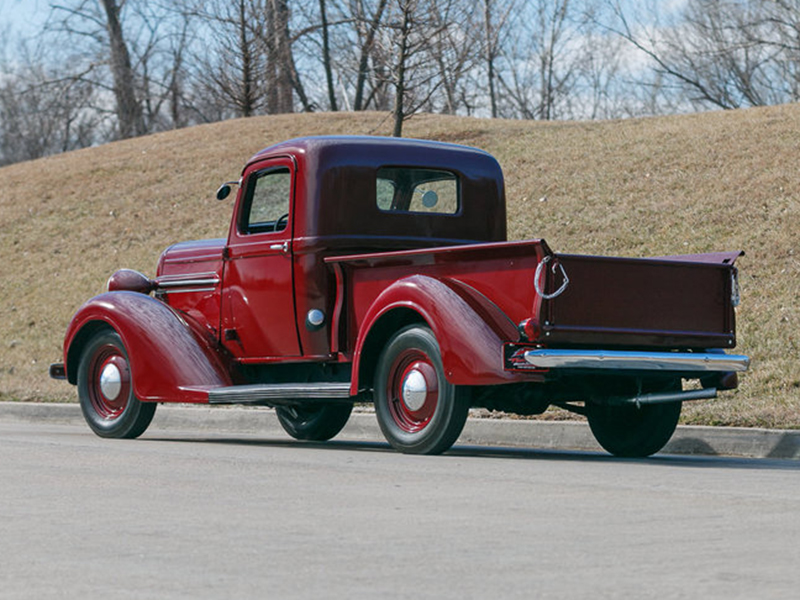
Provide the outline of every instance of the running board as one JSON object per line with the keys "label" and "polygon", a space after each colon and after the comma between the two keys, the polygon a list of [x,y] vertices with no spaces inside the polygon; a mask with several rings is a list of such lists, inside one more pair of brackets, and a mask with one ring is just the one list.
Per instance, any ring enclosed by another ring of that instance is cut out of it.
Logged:
{"label": "running board", "polygon": [[218,388],[209,391],[208,398],[210,404],[242,404],[253,403],[278,404],[292,404],[297,400],[334,400],[347,401],[351,399],[350,390],[350,382],[340,383],[327,383],[320,383],[260,384],[233,386]]}

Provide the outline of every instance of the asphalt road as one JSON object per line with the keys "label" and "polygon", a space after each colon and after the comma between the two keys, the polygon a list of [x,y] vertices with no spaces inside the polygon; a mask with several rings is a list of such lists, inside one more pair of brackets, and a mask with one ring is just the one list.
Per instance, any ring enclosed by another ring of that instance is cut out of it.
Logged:
{"label": "asphalt road", "polygon": [[796,598],[800,587],[800,466],[794,461],[661,456],[645,460],[618,460],[604,454],[457,446],[442,457],[402,456],[381,442],[334,442],[324,445],[295,443],[274,435],[186,433],[153,429],[136,441],[102,440],[83,427],[0,422],[0,598],[342,598],[353,599],[414,598]]}

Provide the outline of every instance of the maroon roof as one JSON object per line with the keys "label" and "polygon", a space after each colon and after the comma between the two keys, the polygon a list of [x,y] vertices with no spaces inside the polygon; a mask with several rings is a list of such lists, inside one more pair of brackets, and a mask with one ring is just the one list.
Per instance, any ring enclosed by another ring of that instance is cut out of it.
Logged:
{"label": "maroon roof", "polygon": [[[483,150],[455,144],[415,139],[356,136],[323,136],[292,139],[266,148],[252,157],[249,163],[276,156],[290,156],[295,159],[300,175],[298,180],[295,227],[295,237],[340,239],[350,247],[354,238],[384,238],[394,240],[393,246],[404,246],[400,239],[408,238],[409,246],[419,246],[420,241],[427,240],[431,243],[449,243],[501,241],[506,239],[506,218],[504,188],[502,171],[495,158]],[[376,173],[382,167],[424,167],[450,171],[458,175],[461,195],[461,207],[457,215],[386,212],[379,210],[376,203]]]}

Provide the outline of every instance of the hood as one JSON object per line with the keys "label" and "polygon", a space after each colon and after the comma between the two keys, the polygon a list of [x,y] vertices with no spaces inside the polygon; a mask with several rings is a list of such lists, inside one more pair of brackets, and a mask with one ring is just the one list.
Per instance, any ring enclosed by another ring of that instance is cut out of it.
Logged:
{"label": "hood", "polygon": [[[184,265],[188,263],[196,263],[221,261],[226,243],[224,238],[182,242],[172,245],[163,252],[160,258],[157,272],[158,276],[182,268],[177,265]],[[196,270],[188,268],[189,272]]]}

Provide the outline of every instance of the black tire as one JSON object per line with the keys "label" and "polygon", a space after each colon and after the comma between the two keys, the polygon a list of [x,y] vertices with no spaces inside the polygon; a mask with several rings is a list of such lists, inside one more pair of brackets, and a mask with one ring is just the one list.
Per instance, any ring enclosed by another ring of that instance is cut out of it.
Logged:
{"label": "black tire", "polygon": [[637,406],[614,406],[590,405],[587,416],[591,430],[598,443],[608,452],[619,457],[638,458],[650,456],[663,448],[674,433],[680,416],[682,405],[681,401],[668,403]]}
{"label": "black tire", "polygon": [[470,406],[469,389],[451,384],[445,378],[440,349],[435,337],[431,330],[425,326],[413,325],[400,330],[388,343],[379,357],[374,379],[374,402],[379,425],[388,442],[396,449],[404,453],[423,454],[439,454],[449,449],[455,442],[463,429]]}
{"label": "black tire", "polygon": [[[111,329],[104,329],[94,334],[82,351],[77,374],[77,385],[80,404],[83,415],[90,428],[100,437],[132,439],[142,435],[152,420],[157,404],[141,402],[135,396],[133,390],[133,374],[131,370],[127,352],[119,335]],[[105,371],[107,376],[103,383],[101,377]],[[119,380],[115,383],[115,372]]]}
{"label": "black tire", "polygon": [[279,421],[284,430],[292,437],[298,440],[309,441],[326,441],[337,435],[345,426],[353,409],[353,404],[331,404],[309,403],[295,406],[282,406],[276,407],[276,413]]}

